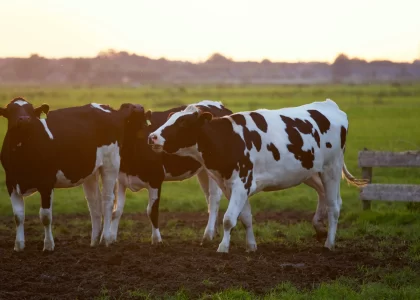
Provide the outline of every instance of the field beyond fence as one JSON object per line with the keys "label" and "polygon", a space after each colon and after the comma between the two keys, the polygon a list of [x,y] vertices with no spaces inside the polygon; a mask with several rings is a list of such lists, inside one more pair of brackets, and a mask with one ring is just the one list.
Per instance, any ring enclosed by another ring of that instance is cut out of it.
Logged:
{"label": "field beyond fence", "polygon": [[[311,220],[317,204],[317,196],[314,190],[304,185],[283,191],[256,194],[251,200],[258,250],[253,254],[245,253],[245,233],[239,223],[232,236],[232,251],[227,255],[219,255],[216,251],[220,236],[211,244],[200,246],[200,240],[206,224],[207,206],[196,178],[180,182],[164,183],[160,205],[161,217],[160,228],[166,246],[159,248],[150,245],[151,228],[146,216],[147,190],[136,193],[128,192],[117,244],[109,249],[89,249],[90,217],[81,187],[70,189],[56,190],[53,205],[53,232],[56,243],[56,252],[48,255],[42,255],[43,228],[38,216],[41,198],[36,194],[26,199],[26,213],[25,234],[28,248],[21,254],[13,253],[15,233],[12,209],[5,185],[4,171],[0,169],[0,299],[39,297],[87,298],[98,297],[103,299],[171,297],[180,298],[208,297],[218,299],[270,298],[305,299],[416,299],[420,293],[420,206],[412,203],[372,201],[370,211],[363,211],[358,189],[342,181],[341,192],[343,203],[337,235],[337,249],[333,252],[325,251],[314,236]],[[364,149],[388,151],[420,150],[420,84],[406,85],[395,84],[363,86],[344,85],[318,86],[200,86],[118,88],[98,88],[0,87],[0,100],[3,107],[14,97],[21,96],[36,105],[48,103],[52,109],[97,102],[117,108],[123,102],[141,103],[146,109],[161,110],[206,99],[222,101],[225,106],[235,112],[263,108],[273,109],[332,99],[348,114],[349,131],[345,155],[346,165],[352,174],[361,179],[362,171],[358,166],[358,153]],[[387,184],[420,184],[420,168],[373,168],[374,183]],[[7,128],[7,119],[1,118],[0,133],[2,140]],[[222,198],[220,219],[227,206],[227,200]]]}

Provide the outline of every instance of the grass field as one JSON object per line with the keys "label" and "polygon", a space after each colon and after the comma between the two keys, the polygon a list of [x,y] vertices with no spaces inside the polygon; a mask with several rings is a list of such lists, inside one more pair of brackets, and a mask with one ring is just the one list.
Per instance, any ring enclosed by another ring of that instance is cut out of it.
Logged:
{"label": "grass field", "polygon": [[[234,112],[262,108],[279,108],[332,98],[349,116],[349,131],[345,159],[349,171],[360,178],[361,172],[357,164],[358,151],[366,147],[373,150],[388,150],[393,151],[420,150],[420,85],[349,86],[345,85],[307,87],[291,86],[196,87],[84,88],[0,88],[0,105],[6,105],[13,97],[22,96],[34,104],[48,103],[51,109],[84,104],[92,102],[108,104],[116,108],[123,102],[141,103],[146,109],[162,110],[186,103],[192,103],[205,99],[218,100]],[[217,274],[211,274],[201,281],[199,297],[220,299],[252,299],[256,297],[294,299],[416,299],[420,293],[420,206],[409,206],[405,203],[373,202],[371,211],[362,211],[357,189],[342,182],[341,190],[343,203],[337,236],[338,255],[348,255],[353,251],[370,257],[376,264],[366,264],[366,257],[352,261],[356,272],[339,272],[324,279],[322,274],[310,284],[301,284],[296,276],[287,277],[287,271],[279,271],[281,280],[272,280],[263,288],[238,279],[232,286],[221,284]],[[314,241],[310,219],[316,208],[317,198],[315,191],[304,185],[280,192],[261,193],[251,198],[252,212],[259,219],[255,223],[255,232],[259,249],[251,260],[274,249],[309,249],[320,249],[322,245]],[[175,245],[181,241],[195,249],[204,229],[207,207],[196,178],[179,183],[164,183],[160,207],[162,212],[167,212],[161,230],[164,239]],[[81,187],[72,189],[56,190],[52,215],[65,221],[54,223],[54,237],[59,240],[56,244],[57,251],[65,251],[59,242],[71,238],[83,240],[87,253],[98,253],[87,248],[90,224],[87,206]],[[119,238],[121,243],[140,244],[155,251],[150,245],[150,226],[144,218],[147,201],[147,191],[136,193],[128,192]],[[101,287],[96,296],[102,299],[115,298],[146,298],[158,295],[179,298],[198,297],[197,291],[187,283],[178,287],[179,292],[155,288],[140,284],[118,289],[109,282]],[[11,254],[15,235],[11,206],[5,186],[3,168],[0,174],[0,213],[3,221],[0,225],[0,235],[4,238],[0,245],[0,270],[6,257],[17,258]],[[385,169],[374,169],[373,179],[374,183],[403,183],[420,184],[420,169]],[[43,228],[37,217],[40,204],[39,196],[35,195],[26,199],[26,214],[28,218],[26,234],[29,249],[31,240],[37,246],[43,241]],[[244,257],[244,233],[239,226],[233,237],[234,253],[228,255]],[[205,248],[206,253],[215,259],[221,259],[211,253],[216,251],[220,237],[216,237],[216,243]],[[282,210],[301,217],[293,222],[283,219]],[[7,119],[0,119],[0,135],[4,136],[7,125]],[[40,259],[44,259],[38,248],[32,251]],[[227,200],[223,199],[221,205],[222,212],[227,208]],[[188,220],[184,225],[181,218],[187,212]],[[314,250],[308,251],[313,254],[322,255]],[[266,214],[271,215],[266,219],[262,218]]]}

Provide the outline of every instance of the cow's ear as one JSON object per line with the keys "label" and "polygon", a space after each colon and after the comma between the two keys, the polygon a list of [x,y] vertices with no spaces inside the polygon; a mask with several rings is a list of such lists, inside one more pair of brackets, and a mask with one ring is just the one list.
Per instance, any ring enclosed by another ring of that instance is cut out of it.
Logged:
{"label": "cow's ear", "polygon": [[0,116],[2,116],[6,118],[8,117],[7,110],[6,108],[0,108]]}
{"label": "cow's ear", "polygon": [[213,119],[213,115],[211,113],[207,112],[204,112],[199,115],[198,120],[199,125],[201,125],[208,121],[211,121]]}
{"label": "cow's ear", "polygon": [[152,115],[152,111],[151,110],[147,110],[145,114],[145,119],[148,126],[152,125],[151,124]]}
{"label": "cow's ear", "polygon": [[40,117],[42,112],[46,114],[47,115],[49,111],[49,105],[47,104],[42,104],[42,105],[36,108],[35,110],[35,114],[39,119]]}
{"label": "cow's ear", "polygon": [[169,113],[169,114],[167,118],[167,121],[172,115],[176,112],[173,112]]}

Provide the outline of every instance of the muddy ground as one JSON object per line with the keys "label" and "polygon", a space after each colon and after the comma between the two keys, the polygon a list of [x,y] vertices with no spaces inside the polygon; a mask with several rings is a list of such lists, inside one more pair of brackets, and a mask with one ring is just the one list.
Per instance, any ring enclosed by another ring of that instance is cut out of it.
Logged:
{"label": "muddy ground", "polygon": [[[298,246],[285,245],[280,243],[258,243],[257,253],[247,254],[244,250],[244,241],[232,243],[230,254],[216,254],[219,236],[213,244],[201,246],[199,236],[182,242],[175,234],[176,228],[190,227],[202,233],[207,220],[207,213],[161,213],[161,228],[170,222],[174,229],[163,236],[166,244],[162,247],[151,246],[148,240],[151,226],[144,215],[124,215],[123,220],[131,220],[121,227],[120,237],[125,236],[110,248],[90,248],[90,224],[88,216],[54,216],[54,233],[56,249],[53,253],[43,253],[43,228],[36,216],[27,217],[25,225],[26,247],[24,253],[15,253],[13,249],[15,234],[13,217],[0,217],[0,299],[90,299],[101,294],[105,288],[111,296],[129,298],[128,291],[139,290],[155,296],[175,293],[182,288],[192,297],[215,292],[234,287],[240,287],[258,294],[266,293],[284,280],[303,288],[312,288],[323,282],[335,279],[341,276],[361,277],[359,266],[376,267],[392,266],[398,268],[410,264],[399,255],[406,249],[396,249],[386,252],[385,256],[377,258],[372,255],[377,245],[375,240],[358,244],[338,239],[337,249],[333,252],[324,250],[321,244],[315,241]],[[283,223],[291,223],[311,220],[312,213],[305,213],[285,212],[281,213],[260,213],[255,216],[255,221],[276,220]]]}

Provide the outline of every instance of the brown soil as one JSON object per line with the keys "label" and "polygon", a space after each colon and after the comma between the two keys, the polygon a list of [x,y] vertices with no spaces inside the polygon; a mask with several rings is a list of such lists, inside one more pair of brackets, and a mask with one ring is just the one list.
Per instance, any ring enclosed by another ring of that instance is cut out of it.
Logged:
{"label": "brown soil", "polygon": [[[94,248],[89,247],[90,223],[80,225],[86,230],[83,236],[72,236],[72,221],[79,216],[58,216],[54,218],[54,226],[69,227],[69,233],[54,234],[56,246],[54,253],[42,253],[43,229],[37,217],[27,217],[25,230],[26,240],[26,250],[22,253],[15,253],[13,249],[15,233],[12,216],[0,218],[0,224],[6,225],[0,231],[0,299],[87,299],[100,295],[105,288],[111,296],[129,298],[128,291],[140,290],[152,295],[174,294],[182,288],[192,297],[207,293],[212,293],[234,287],[240,287],[258,294],[267,292],[283,281],[288,281],[300,287],[312,288],[321,282],[335,279],[340,276],[360,277],[359,264],[370,267],[385,266],[400,267],[409,263],[400,259],[401,252],[397,250],[386,252],[386,257],[376,258],[371,254],[378,248],[374,240],[358,245],[338,239],[338,248],[333,252],[324,250],[321,244],[314,242],[305,243],[301,246],[286,246],[280,243],[258,244],[257,253],[247,254],[244,250],[244,241],[232,243],[229,255],[216,253],[219,236],[211,245],[201,246],[199,238],[184,243],[171,233],[163,237],[165,241],[165,246],[156,247],[144,242],[138,242],[137,235],[132,235],[109,248],[102,247]],[[163,226],[170,220],[176,219],[176,226],[189,226],[204,230],[207,218],[206,213],[162,213],[160,222]],[[282,213],[260,213],[255,216],[256,223],[271,219],[286,223],[311,220],[312,214]],[[135,220],[145,227],[142,236],[150,232],[150,225],[144,215],[124,215],[123,219]],[[89,217],[83,216],[80,220],[87,221]],[[122,227],[120,233],[127,230]]]}

